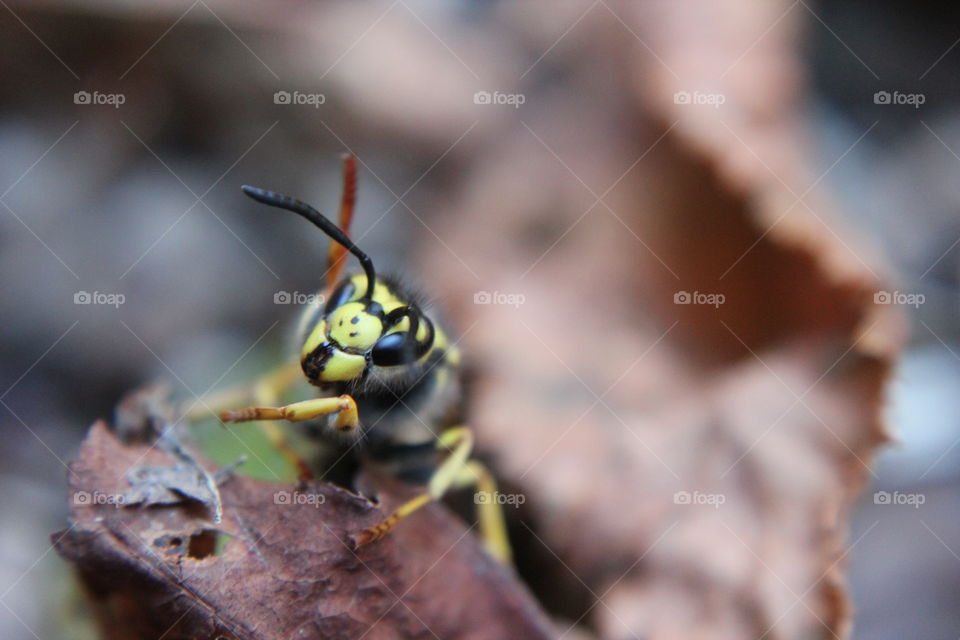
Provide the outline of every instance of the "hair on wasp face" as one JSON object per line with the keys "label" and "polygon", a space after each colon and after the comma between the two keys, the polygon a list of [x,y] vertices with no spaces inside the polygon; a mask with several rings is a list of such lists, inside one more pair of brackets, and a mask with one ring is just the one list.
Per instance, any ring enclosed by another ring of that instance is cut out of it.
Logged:
{"label": "hair on wasp face", "polygon": [[428,354],[434,343],[435,332],[432,322],[412,303],[403,299],[389,284],[377,277],[373,261],[349,237],[345,232],[311,206],[287,195],[245,185],[241,188],[246,195],[259,202],[298,214],[311,222],[358,259],[364,272],[345,279],[334,288],[324,308],[308,326],[300,356],[303,372],[312,383],[322,385],[338,382],[365,380],[374,367],[391,367],[410,366]]}

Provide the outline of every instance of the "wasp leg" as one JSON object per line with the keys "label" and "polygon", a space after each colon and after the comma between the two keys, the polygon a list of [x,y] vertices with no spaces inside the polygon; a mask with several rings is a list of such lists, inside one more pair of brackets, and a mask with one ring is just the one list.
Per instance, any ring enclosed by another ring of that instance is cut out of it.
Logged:
{"label": "wasp leg", "polygon": [[242,422],[258,420],[285,420],[291,422],[300,422],[335,413],[338,414],[333,426],[340,431],[351,431],[357,427],[359,422],[356,402],[351,396],[346,394],[336,397],[316,398],[278,407],[264,406],[254,406],[231,411],[223,411],[220,415],[221,420],[225,422]]}
{"label": "wasp leg", "polygon": [[362,531],[352,538],[356,547],[361,547],[383,537],[401,520],[430,502],[441,498],[449,489],[469,485],[477,486],[480,493],[489,495],[490,501],[481,501],[481,532],[489,552],[500,562],[509,563],[510,553],[502,515],[493,497],[495,486],[492,476],[479,462],[469,460],[474,441],[472,432],[467,427],[452,427],[439,435],[437,447],[451,449],[451,453],[439,466],[429,481],[426,492],[415,497],[401,505],[383,521]]}
{"label": "wasp leg", "polygon": [[469,429],[462,427],[455,427],[446,430],[440,434],[437,443],[437,448],[452,448],[450,455],[444,460],[430,478],[426,492],[415,497],[400,506],[384,520],[378,524],[364,530],[354,537],[354,542],[357,547],[361,547],[382,537],[387,533],[402,519],[431,501],[440,499],[448,489],[452,486],[466,463],[473,445],[473,436]]}
{"label": "wasp leg", "polygon": [[[185,416],[189,419],[203,419],[209,411],[217,412],[228,407],[250,401],[251,397],[257,404],[266,405],[275,404],[286,389],[302,376],[299,363],[292,363],[278,368],[261,377],[252,388],[248,387],[229,389],[206,397],[200,402],[195,402],[185,410]],[[259,425],[271,445],[275,448],[297,469],[299,478],[303,480],[313,479],[313,475],[307,463],[294,449],[289,443],[285,433],[277,424],[264,422]]]}
{"label": "wasp leg", "polygon": [[486,548],[493,557],[504,565],[510,565],[512,557],[511,548],[507,534],[502,505],[496,500],[497,486],[494,477],[483,464],[475,460],[469,460],[455,480],[455,487],[475,487],[475,499],[479,521],[480,534]]}
{"label": "wasp leg", "polygon": [[358,414],[355,400],[347,394],[338,397],[328,398],[317,398],[279,407],[263,406],[254,406],[232,411],[222,411],[219,418],[224,422],[232,422],[261,421],[261,427],[273,446],[297,468],[300,480],[308,480],[314,478],[309,465],[290,445],[282,428],[274,422],[268,422],[275,420],[286,420],[292,422],[299,422],[338,412],[334,425],[339,431],[350,431],[358,426]]}

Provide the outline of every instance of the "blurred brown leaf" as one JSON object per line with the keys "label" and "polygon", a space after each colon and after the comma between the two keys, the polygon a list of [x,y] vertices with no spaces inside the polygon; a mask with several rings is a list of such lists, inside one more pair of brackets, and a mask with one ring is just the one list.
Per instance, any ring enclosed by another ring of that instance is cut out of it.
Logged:
{"label": "blurred brown leaf", "polygon": [[[549,602],[565,590],[588,590],[582,613],[553,606],[553,612],[588,623],[604,638],[780,638],[845,637],[851,613],[842,579],[849,506],[866,478],[875,448],[887,439],[880,420],[883,390],[901,338],[901,320],[890,308],[871,304],[881,282],[870,257],[842,226],[806,168],[795,96],[800,82],[794,36],[804,16],[785,3],[729,2],[687,5],[623,3],[593,12],[556,51],[577,86],[591,87],[606,100],[544,105],[530,96],[520,126],[500,132],[475,159],[471,181],[442,204],[464,217],[438,220],[434,229],[450,248],[428,242],[425,273],[450,272],[451,251],[466,265],[483,265],[479,280],[462,271],[438,284],[444,299],[453,301],[477,370],[472,419],[505,484],[526,494],[526,508],[514,524],[543,563],[559,563],[559,580],[540,591]],[[478,289],[523,295],[519,306],[469,304]],[[673,99],[681,91],[724,96],[720,107]],[[682,304],[695,295],[712,304]]]}

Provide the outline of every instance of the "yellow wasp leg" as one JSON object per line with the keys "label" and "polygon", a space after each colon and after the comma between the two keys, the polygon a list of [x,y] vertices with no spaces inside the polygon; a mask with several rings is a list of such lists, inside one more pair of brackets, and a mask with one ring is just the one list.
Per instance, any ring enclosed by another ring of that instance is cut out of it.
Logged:
{"label": "yellow wasp leg", "polygon": [[484,502],[481,507],[481,530],[488,550],[499,562],[508,563],[511,558],[501,510],[493,498],[495,487],[492,475],[478,462],[468,460],[474,441],[472,432],[467,427],[453,427],[440,434],[437,444],[438,448],[452,449],[451,453],[439,466],[429,481],[426,492],[411,499],[398,507],[393,513],[380,523],[364,530],[354,537],[355,546],[361,547],[383,537],[401,520],[430,502],[441,498],[451,488],[475,484],[482,492],[489,494],[490,502]]}
{"label": "yellow wasp leg", "polygon": [[[338,430],[347,431],[354,429],[358,424],[358,414],[355,400],[349,395],[330,398],[317,398],[279,407],[255,406],[232,411],[222,411],[219,418],[224,422],[241,422],[257,420],[261,421],[261,427],[272,445],[296,467],[301,480],[313,479],[313,475],[308,464],[290,445],[282,428],[274,422],[266,422],[274,420],[286,420],[292,422],[298,422],[338,412],[334,425]],[[260,397],[265,398],[269,395],[261,391]]]}
{"label": "yellow wasp leg", "polygon": [[473,445],[473,435],[466,427],[453,427],[441,433],[437,442],[437,448],[452,448],[450,455],[443,461],[431,477],[426,492],[415,497],[398,507],[393,513],[380,523],[364,530],[353,539],[358,548],[382,537],[388,532],[402,519],[433,500],[438,500],[452,486],[458,474],[464,467]]}
{"label": "yellow wasp leg", "polygon": [[220,415],[221,420],[225,422],[242,422],[258,420],[286,420],[292,422],[298,422],[312,419],[325,415],[337,413],[337,417],[334,423],[334,427],[341,431],[349,431],[355,429],[358,425],[358,414],[356,402],[351,396],[346,394],[336,397],[316,398],[278,407],[262,406],[253,406],[231,411],[223,411]]}
{"label": "yellow wasp leg", "polygon": [[[250,401],[251,395],[255,403],[262,405],[275,404],[284,392],[303,375],[299,363],[294,362],[276,368],[259,378],[253,387],[241,387],[230,389],[205,397],[202,402],[197,402],[185,412],[188,419],[203,419],[209,411],[220,411],[226,408]],[[262,422],[259,426],[269,441],[298,471],[298,475],[301,480],[311,479],[313,475],[307,463],[294,449],[289,443],[285,432],[275,423]]]}
{"label": "yellow wasp leg", "polygon": [[480,535],[488,552],[497,560],[503,564],[507,565],[511,564],[512,555],[506,528],[502,506],[496,501],[497,487],[494,477],[483,464],[475,460],[469,460],[455,480],[455,487],[476,487],[475,498],[479,520]]}

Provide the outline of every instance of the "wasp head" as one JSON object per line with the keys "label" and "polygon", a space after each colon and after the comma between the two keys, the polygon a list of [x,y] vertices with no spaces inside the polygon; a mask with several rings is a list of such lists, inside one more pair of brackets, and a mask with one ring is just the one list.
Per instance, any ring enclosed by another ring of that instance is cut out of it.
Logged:
{"label": "wasp head", "polygon": [[296,213],[311,222],[358,259],[364,272],[344,280],[335,289],[321,315],[310,321],[301,353],[301,365],[306,376],[315,385],[362,380],[376,367],[409,366],[429,353],[434,341],[434,327],[414,304],[404,301],[389,284],[377,278],[372,260],[342,230],[311,206],[286,195],[243,185],[243,193],[260,202]]}
{"label": "wasp head", "polygon": [[[376,368],[389,368],[411,365],[429,353],[434,340],[434,329],[432,323],[415,305],[403,302],[386,283],[378,280],[372,290],[366,288],[366,275],[360,274],[342,282],[334,291],[321,315],[315,318],[307,329],[306,337],[301,351],[301,365],[307,378],[315,385],[363,380]],[[371,293],[370,297],[361,294],[365,289]]]}

